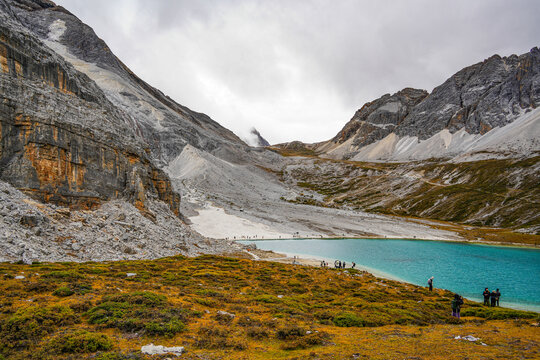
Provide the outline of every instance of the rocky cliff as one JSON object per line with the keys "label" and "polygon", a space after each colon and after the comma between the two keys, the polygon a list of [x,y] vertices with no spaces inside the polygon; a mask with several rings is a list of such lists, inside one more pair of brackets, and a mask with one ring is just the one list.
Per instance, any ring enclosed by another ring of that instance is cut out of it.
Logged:
{"label": "rocky cliff", "polygon": [[147,215],[152,216],[145,207],[147,197],[161,199],[169,205],[172,211],[179,215],[179,195],[175,193],[165,173],[152,163],[146,144],[138,139],[132,130],[133,122],[129,115],[110,102],[101,89],[86,75],[78,71],[39,39],[22,23],[20,13],[50,9],[66,16],[73,16],[48,1],[29,1],[11,2],[0,0],[0,136],[0,177],[36,199],[84,209],[93,208],[107,200],[119,198],[128,199]]}
{"label": "rocky cliff", "polygon": [[128,120],[126,123],[137,139],[146,144],[150,155],[159,166],[163,167],[179,155],[186,144],[233,162],[243,162],[250,161],[250,151],[248,146],[233,133],[220,125],[205,114],[199,113],[177,103],[157,89],[151,86],[137,76],[113,54],[104,41],[98,37],[92,29],[66,10],[48,1],[13,0],[12,5],[13,12],[25,27],[74,67],[94,81],[109,101],[123,111]]}
{"label": "rocky cliff", "polygon": [[482,137],[495,129],[501,129],[526,115],[537,108],[540,103],[540,50],[536,47],[526,54],[503,57],[495,55],[484,61],[465,68],[455,74],[429,94],[423,90],[407,88],[392,95],[388,94],[363,106],[334,138],[329,141],[309,146],[315,151],[332,157],[359,160],[419,160],[433,157],[450,158],[469,152],[488,152],[519,156],[535,154],[540,148],[538,141],[540,130],[537,120],[525,120],[521,133],[529,133],[529,137],[523,138],[520,145],[506,144],[509,139],[499,139],[499,147],[476,146]]}

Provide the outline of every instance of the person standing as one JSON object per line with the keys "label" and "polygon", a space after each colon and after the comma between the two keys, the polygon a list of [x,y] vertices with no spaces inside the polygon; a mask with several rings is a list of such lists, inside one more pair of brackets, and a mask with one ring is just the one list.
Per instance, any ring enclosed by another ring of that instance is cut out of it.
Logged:
{"label": "person standing", "polygon": [[495,307],[496,305],[496,296],[497,298],[496,292],[497,291],[493,290],[490,295],[491,303],[491,307]]}
{"label": "person standing", "polygon": [[460,319],[460,313],[461,305],[463,305],[463,299],[460,295],[456,294],[455,294],[454,298],[451,303],[452,311],[452,316],[456,317],[456,318]]}
{"label": "person standing", "polygon": [[433,281],[434,277],[433,276],[429,278],[428,281],[429,291],[433,291]]}
{"label": "person standing", "polygon": [[356,263],[354,262],[352,262],[352,267],[350,268],[354,269],[356,265]]}
{"label": "person standing", "polygon": [[496,290],[496,306],[499,307],[499,301],[501,294],[498,288]]}
{"label": "person standing", "polygon": [[485,306],[489,306],[490,292],[487,287],[486,287],[483,293],[484,300],[484,304]]}

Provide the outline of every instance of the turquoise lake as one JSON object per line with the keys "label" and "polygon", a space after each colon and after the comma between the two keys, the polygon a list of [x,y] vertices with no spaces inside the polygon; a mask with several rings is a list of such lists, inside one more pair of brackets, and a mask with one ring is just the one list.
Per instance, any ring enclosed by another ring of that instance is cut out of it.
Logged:
{"label": "turquoise lake", "polygon": [[427,287],[427,279],[434,275],[434,286],[456,292],[469,299],[481,301],[484,288],[494,289],[499,288],[501,292],[501,306],[531,310],[540,312],[540,250],[437,241],[374,239],[296,239],[286,240],[240,241],[240,243],[255,243],[259,249],[310,257],[346,261],[348,268],[354,260],[358,268],[367,270],[379,276],[383,276]]}

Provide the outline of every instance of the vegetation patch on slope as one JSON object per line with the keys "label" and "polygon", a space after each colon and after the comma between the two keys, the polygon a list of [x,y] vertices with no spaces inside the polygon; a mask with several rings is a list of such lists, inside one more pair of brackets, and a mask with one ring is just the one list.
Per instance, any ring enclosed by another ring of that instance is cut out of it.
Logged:
{"label": "vegetation patch on slope", "polygon": [[[424,218],[480,227],[503,228],[537,235],[540,230],[540,184],[538,180],[539,163],[540,157],[522,160],[489,160],[460,163],[437,162],[401,163],[369,163],[307,158],[293,165],[286,166],[280,174],[282,180],[287,183],[305,189],[305,193],[289,201],[321,206],[353,209],[371,212],[411,217]],[[534,238],[524,239],[527,243],[540,243],[540,239]],[[311,193],[322,195],[322,200],[317,200]],[[503,236],[494,236],[499,241],[505,241]]]}

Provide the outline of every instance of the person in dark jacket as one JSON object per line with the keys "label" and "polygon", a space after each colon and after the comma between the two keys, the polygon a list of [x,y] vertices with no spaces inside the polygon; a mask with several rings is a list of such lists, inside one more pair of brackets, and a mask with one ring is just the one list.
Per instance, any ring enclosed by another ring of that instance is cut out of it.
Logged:
{"label": "person in dark jacket", "polygon": [[498,288],[496,290],[496,306],[499,307],[499,301],[501,294]]}
{"label": "person in dark jacket", "polygon": [[452,308],[452,316],[456,317],[456,318],[460,319],[460,309],[464,302],[462,297],[460,295],[456,294],[455,293],[454,299],[453,299],[451,304]]}
{"label": "person in dark jacket", "polygon": [[434,277],[433,276],[429,278],[428,281],[429,291],[432,291],[433,289],[433,281]]}
{"label": "person in dark jacket", "polygon": [[486,287],[483,293],[484,301],[484,305],[489,306],[489,301],[491,293],[490,292],[487,287]]}
{"label": "person in dark jacket", "polygon": [[497,298],[496,292],[497,291],[493,290],[490,295],[491,303],[491,307],[495,307],[496,305],[496,296]]}

